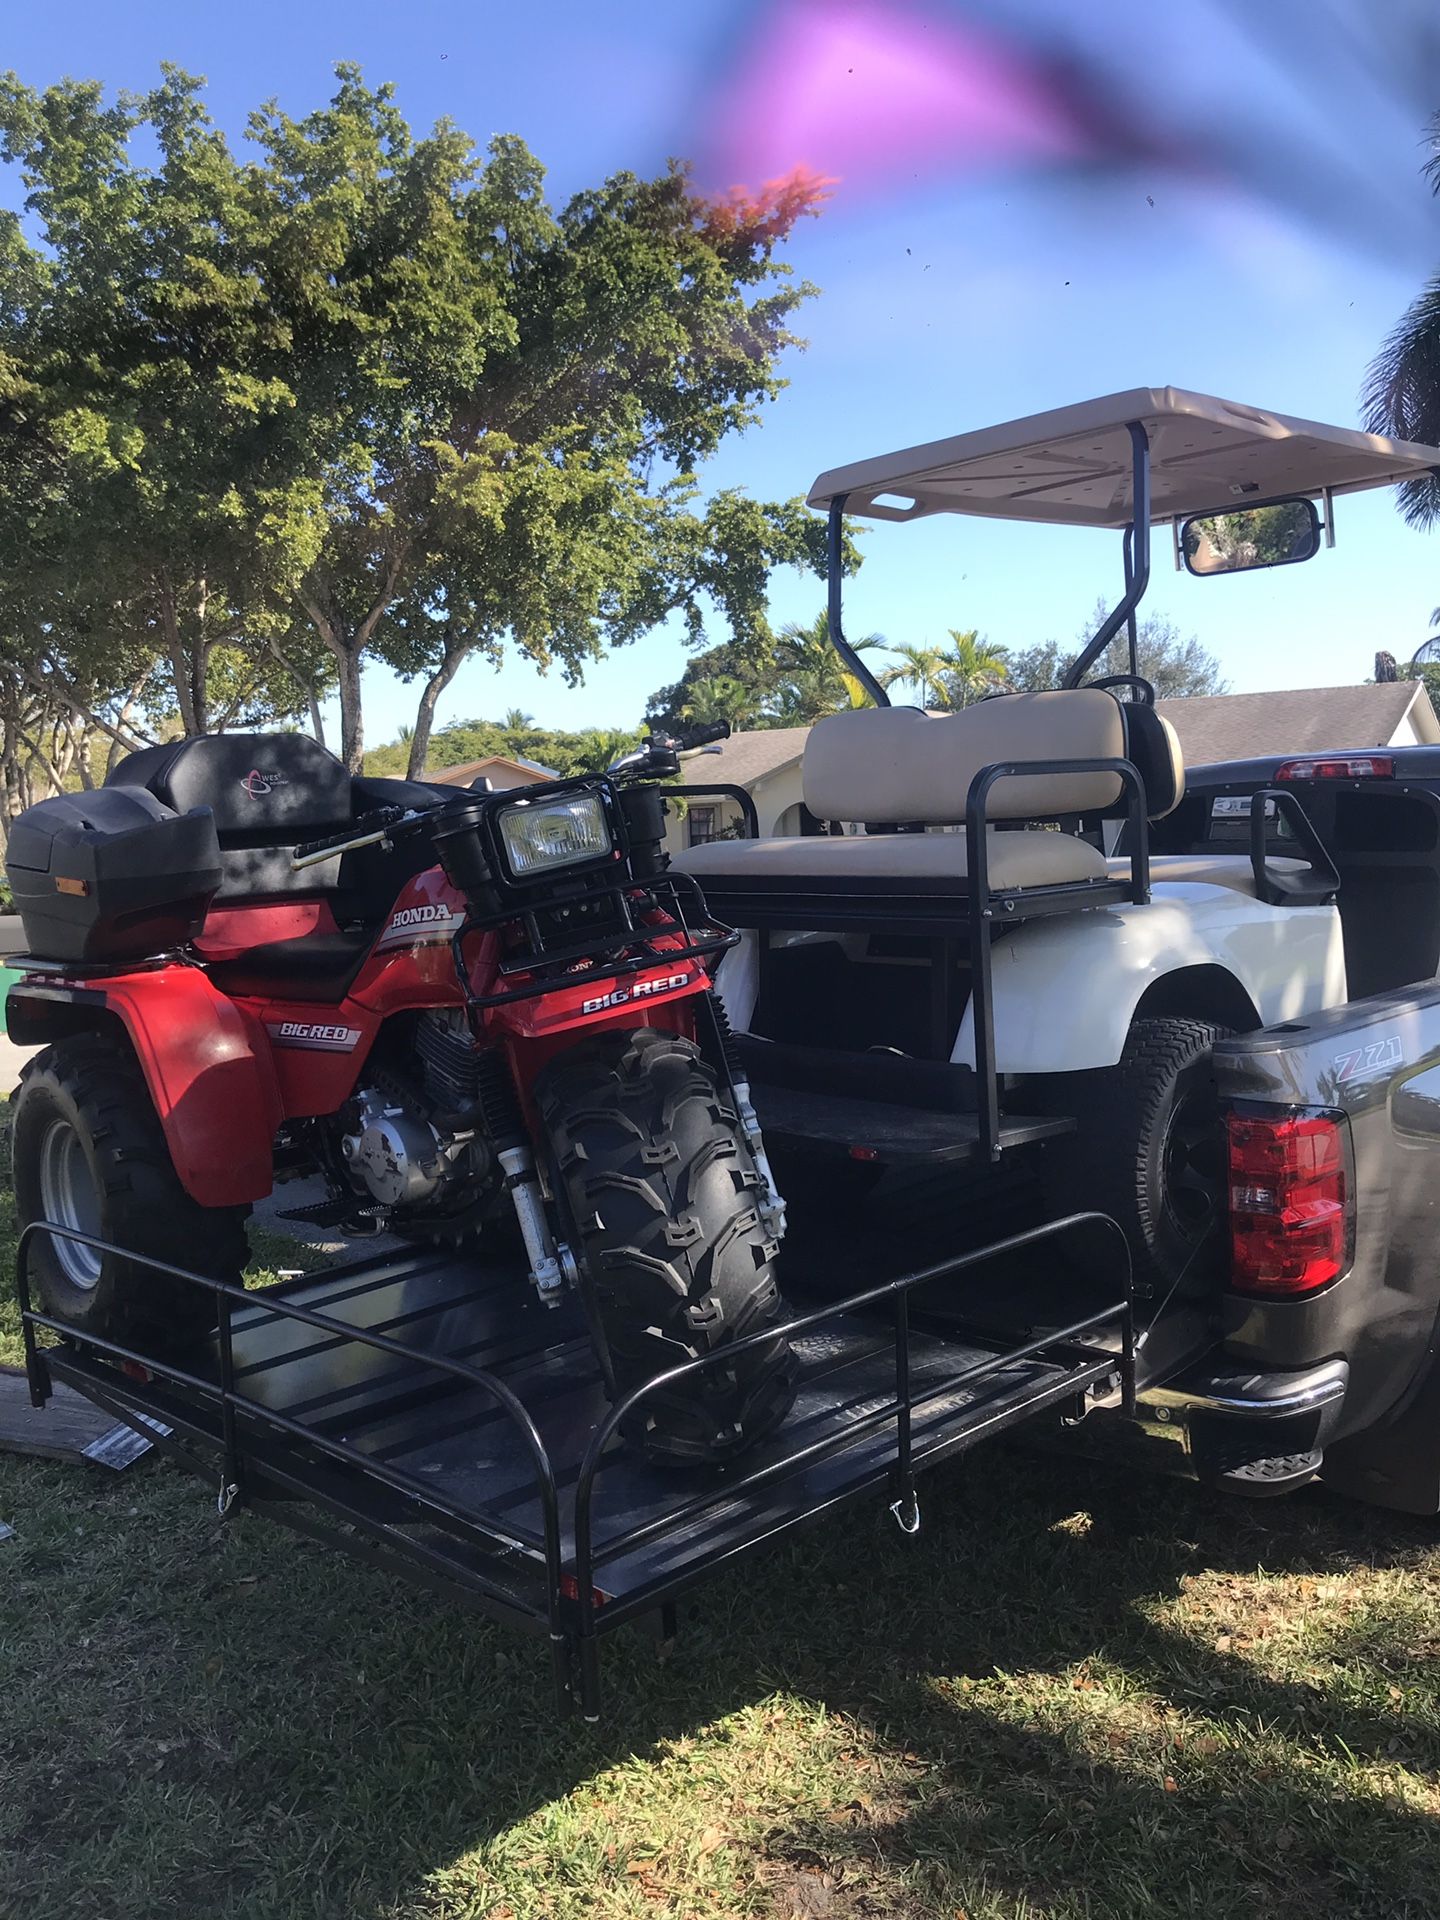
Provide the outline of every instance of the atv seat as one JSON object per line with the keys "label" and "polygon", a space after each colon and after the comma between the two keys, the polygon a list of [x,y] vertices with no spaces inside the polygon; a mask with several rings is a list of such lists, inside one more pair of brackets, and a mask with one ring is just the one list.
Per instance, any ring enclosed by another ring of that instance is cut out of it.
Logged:
{"label": "atv seat", "polygon": [[353,816],[351,777],[341,762],[306,734],[271,734],[230,734],[192,738],[140,750],[119,761],[107,778],[106,785],[142,787],[178,812],[207,806],[213,815],[221,852],[223,876],[216,900],[333,892],[339,880],[339,861],[294,873],[290,861],[296,844],[337,834],[351,824]]}
{"label": "atv seat", "polygon": [[[971,785],[984,767],[1006,762],[1045,763],[1057,768],[998,780],[987,796],[986,848],[990,890],[1028,896],[1037,908],[1046,890],[1064,891],[1068,906],[1122,897],[1124,877],[1114,872],[1099,849],[1076,835],[1028,823],[1110,812],[1125,805],[1124,785],[1116,774],[1076,771],[1063,763],[1128,759],[1139,772],[1151,818],[1171,811],[1183,795],[1183,765],[1173,731],[1152,708],[1123,705],[1102,689],[1082,689],[1000,697],[954,714],[931,715],[916,709],[864,710],[830,716],[815,724],[801,764],[805,804],[820,819],[892,828],[926,826],[963,828]],[[672,864],[696,877],[719,916],[750,925],[834,926],[865,908],[904,915],[930,900],[950,920],[964,917],[972,888],[966,832],[891,831],[704,844],[679,855]]]}

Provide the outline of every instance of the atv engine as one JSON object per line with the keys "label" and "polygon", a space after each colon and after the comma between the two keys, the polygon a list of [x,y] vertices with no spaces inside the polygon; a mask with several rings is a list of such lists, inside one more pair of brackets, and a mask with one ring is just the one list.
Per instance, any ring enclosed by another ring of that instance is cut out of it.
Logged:
{"label": "atv engine", "polygon": [[424,1012],[417,1022],[414,1054],[404,1075],[379,1072],[358,1090],[346,1109],[339,1147],[351,1183],[386,1209],[409,1212],[441,1209],[451,1213],[475,1199],[495,1171],[494,1157],[481,1134],[476,1102],[478,1070],[465,1017],[456,1010]]}

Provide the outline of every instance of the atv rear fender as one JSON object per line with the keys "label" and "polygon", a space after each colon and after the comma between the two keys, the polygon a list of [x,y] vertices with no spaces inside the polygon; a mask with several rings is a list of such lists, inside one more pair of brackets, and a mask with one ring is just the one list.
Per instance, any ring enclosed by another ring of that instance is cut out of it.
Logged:
{"label": "atv rear fender", "polygon": [[197,967],[174,965],[100,978],[30,977],[12,986],[5,1006],[9,1036],[20,1045],[47,1044],[77,1033],[122,1031],[141,1065],[177,1174],[188,1193],[203,1207],[225,1207],[261,1199],[272,1190],[273,1140],[281,1120],[281,1102],[268,1041],[261,1025],[217,990]]}

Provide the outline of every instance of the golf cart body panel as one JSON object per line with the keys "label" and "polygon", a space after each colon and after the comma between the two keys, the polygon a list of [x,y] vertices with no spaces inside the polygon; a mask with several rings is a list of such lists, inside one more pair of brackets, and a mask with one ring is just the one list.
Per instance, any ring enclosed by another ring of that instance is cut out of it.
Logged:
{"label": "golf cart body panel", "polygon": [[[1327,906],[1273,909],[1229,885],[1167,881],[1155,884],[1148,906],[1120,905],[1068,917],[1038,920],[1017,928],[996,946],[993,978],[996,1068],[1006,1075],[1079,1071],[1116,1065],[1132,1022],[1149,988],[1187,969],[1218,968],[1242,991],[1263,1027],[1345,1001],[1344,955],[1338,912]],[[975,1066],[974,1010],[967,1005],[950,1059],[957,1064]]]}
{"label": "golf cart body panel", "polygon": [[1239,497],[1260,502],[1291,494],[1347,493],[1411,479],[1433,471],[1440,459],[1435,449],[1284,415],[1173,387],[1131,390],[834,468],[820,475],[807,497],[810,506],[827,509],[841,499],[852,514],[902,521],[944,512],[1120,530],[1133,520],[1131,423],[1142,426],[1149,445],[1151,519],[1163,520],[1233,508]]}
{"label": "golf cart body panel", "polygon": [[[1033,1075],[1112,1067],[1121,1056],[1132,1020],[1147,992],[1160,981],[1189,969],[1219,970],[1253,1011],[1251,1025],[1271,1025],[1345,1001],[1344,949],[1338,915],[1328,906],[1289,909],[1278,937],[1275,913],[1239,890],[1238,877],[1225,883],[1164,881],[1156,885],[1146,908],[1125,903],[1068,917],[1039,919],[1010,929],[995,946],[993,980],[996,1071],[1004,1075]],[[722,962],[716,981],[732,1025],[739,1033],[752,1031],[760,985],[760,935],[751,930]],[[771,934],[774,950],[833,943],[863,981],[872,936],[797,930]],[[974,1014],[967,1003],[949,1057],[952,1064],[975,1067]],[[1203,997],[1219,1003],[1220,982],[1209,982]],[[1056,836],[1003,835],[1006,840]]]}

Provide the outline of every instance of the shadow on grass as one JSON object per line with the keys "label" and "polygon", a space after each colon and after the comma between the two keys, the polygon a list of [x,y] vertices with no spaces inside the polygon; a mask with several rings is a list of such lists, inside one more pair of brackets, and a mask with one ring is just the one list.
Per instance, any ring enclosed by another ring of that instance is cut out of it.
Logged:
{"label": "shadow on grass", "polygon": [[[780,1890],[745,1911],[1105,1915],[1294,1914],[1433,1915],[1440,1878],[1440,1831],[1422,1803],[1385,1782],[1440,1770],[1440,1683],[1410,1670],[1415,1620],[1372,1608],[1304,1643],[1292,1663],[1241,1659],[1214,1622],[1194,1630],[1171,1617],[1192,1578],[1289,1574],[1323,1581],[1428,1569],[1431,1526],[1310,1496],[1262,1508],[1012,1451],[934,1477],[918,1542],[865,1515],[756,1560],[685,1604],[677,1652],[663,1665],[642,1637],[622,1636],[606,1650],[606,1719],[598,1729],[554,1721],[543,1651],[249,1517],[225,1528],[200,1517],[194,1485],[159,1469],[101,1485],[45,1468],[0,1469],[0,1510],[24,1523],[0,1590],[0,1771],[7,1779],[0,1834],[13,1850],[0,1913],[417,1916],[491,1911],[434,1895],[433,1878],[539,1815],[559,1890],[535,1896],[534,1913],[644,1910],[581,1884],[632,1763],[705,1751],[711,1788],[745,1759],[717,1720],[774,1695],[816,1703],[886,1783],[870,1794],[837,1763],[834,1784],[800,1795],[764,1837],[767,1872],[811,1876],[808,1909]],[[687,1819],[683,1766],[666,1819]]]}

